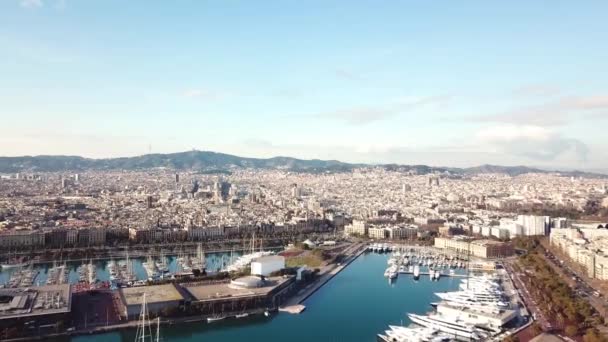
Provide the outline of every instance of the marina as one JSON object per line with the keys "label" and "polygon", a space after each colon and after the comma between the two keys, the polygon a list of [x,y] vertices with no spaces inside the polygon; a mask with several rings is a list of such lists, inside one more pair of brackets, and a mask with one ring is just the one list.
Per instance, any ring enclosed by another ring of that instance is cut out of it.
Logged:
{"label": "marina", "polygon": [[[263,314],[249,315],[245,317],[227,317],[209,322],[178,323],[177,325],[161,325],[162,340],[184,342],[203,340],[234,341],[253,340],[257,341],[286,340],[301,342],[314,340],[359,341],[375,341],[377,334],[386,329],[387,324],[398,326],[408,325],[412,323],[405,313],[410,312],[423,315],[433,308],[429,304],[437,300],[433,292],[445,292],[454,291],[459,288],[460,279],[447,277],[439,281],[430,281],[427,277],[423,277],[418,281],[405,277],[389,283],[381,275],[388,261],[388,254],[366,253],[357,258],[312,295],[306,298],[302,303],[307,309],[299,315],[285,313],[271,314],[267,316]],[[74,337],[70,341],[81,342],[99,341],[104,342],[133,341],[135,330],[127,330],[99,335]],[[365,314],[373,309],[374,315]]]}
{"label": "marina", "polygon": [[[43,263],[16,265],[12,267],[5,267],[0,270],[0,286],[15,287],[33,286],[37,285],[70,283],[71,284],[109,284],[116,281],[143,284],[150,278],[149,271],[146,267],[150,258],[131,258],[128,253],[125,259],[90,260],[72,261],[60,263]],[[205,253],[201,251],[197,256],[188,257],[187,255],[163,255],[159,257],[152,257],[153,264],[158,272],[157,279],[162,275],[166,277],[177,275],[192,274],[192,268],[200,269],[204,263],[209,271],[217,271],[227,266],[231,255],[235,258],[240,257],[242,252],[236,251],[229,253]],[[190,266],[191,262],[195,266]]]}

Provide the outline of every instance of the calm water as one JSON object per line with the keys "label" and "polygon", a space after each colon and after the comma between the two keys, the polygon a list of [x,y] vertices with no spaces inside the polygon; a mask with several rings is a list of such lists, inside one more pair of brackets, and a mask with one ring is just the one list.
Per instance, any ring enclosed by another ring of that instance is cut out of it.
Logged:
{"label": "calm water", "polygon": [[[377,334],[387,329],[389,325],[410,324],[405,315],[407,312],[424,313],[430,310],[429,302],[438,300],[432,293],[457,289],[459,278],[443,278],[438,282],[432,282],[423,276],[417,283],[409,276],[402,275],[392,285],[383,277],[388,255],[367,254],[360,257],[305,302],[307,308],[305,312],[299,315],[281,313],[269,318],[264,317],[250,318],[241,321],[229,320],[210,324],[206,323],[186,324],[173,327],[163,327],[161,333],[163,341],[209,341],[220,342],[255,341],[288,341],[297,342],[324,341],[373,342]],[[75,337],[69,342],[111,342],[134,341],[134,330],[100,335]]]}

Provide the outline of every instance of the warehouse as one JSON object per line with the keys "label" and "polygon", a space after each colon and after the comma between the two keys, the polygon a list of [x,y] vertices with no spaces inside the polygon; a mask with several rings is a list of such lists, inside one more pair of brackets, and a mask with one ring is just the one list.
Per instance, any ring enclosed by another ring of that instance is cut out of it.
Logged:
{"label": "warehouse", "polygon": [[157,285],[126,288],[120,289],[120,295],[125,307],[124,317],[128,319],[132,319],[136,318],[140,315],[142,302],[145,294],[149,314],[155,316],[174,311],[184,304],[184,298],[174,284],[165,284],[163,285]]}
{"label": "warehouse", "polygon": [[72,294],[70,285],[66,284],[62,285],[51,285],[36,287],[12,289],[0,289],[0,327],[15,326],[25,323],[32,327],[51,324],[67,321],[71,310]]}

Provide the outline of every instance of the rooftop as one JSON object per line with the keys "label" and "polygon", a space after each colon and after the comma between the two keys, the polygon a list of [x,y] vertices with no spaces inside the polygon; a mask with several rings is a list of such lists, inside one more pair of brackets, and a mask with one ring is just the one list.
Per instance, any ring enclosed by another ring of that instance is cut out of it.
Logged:
{"label": "rooftop", "polygon": [[259,257],[254,259],[253,262],[263,262],[280,261],[284,262],[285,261],[285,257],[280,255],[268,255],[270,256],[265,256]]}
{"label": "rooftop", "polygon": [[69,284],[64,284],[60,285],[50,285],[35,287],[11,289],[0,289],[0,320],[4,319],[63,313],[68,313],[71,309],[71,288]]}
{"label": "rooftop", "polygon": [[289,280],[289,278],[277,277],[266,278],[266,282],[263,287],[251,288],[232,288],[229,283],[215,284],[197,285],[189,286],[185,285],[184,288],[193,296],[195,300],[202,301],[210,301],[225,298],[232,298],[267,295],[271,291],[278,286]]}
{"label": "rooftop", "polygon": [[146,295],[146,300],[148,304],[153,303],[170,302],[183,300],[184,298],[173,284],[165,284],[163,285],[157,285],[125,288],[121,289],[122,296],[126,305],[139,305],[142,303],[144,294]]}

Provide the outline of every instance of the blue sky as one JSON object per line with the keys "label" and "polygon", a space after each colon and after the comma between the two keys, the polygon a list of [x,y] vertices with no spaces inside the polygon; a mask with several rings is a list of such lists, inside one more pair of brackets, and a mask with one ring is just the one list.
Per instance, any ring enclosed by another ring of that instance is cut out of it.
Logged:
{"label": "blue sky", "polygon": [[199,149],[259,157],[280,155],[373,163],[388,162],[464,166],[487,163],[568,168],[608,169],[608,44],[607,1],[524,1],[217,1],[1,0],[0,7],[0,117],[4,128],[0,134],[0,155],[72,154],[93,157],[125,156]]}

